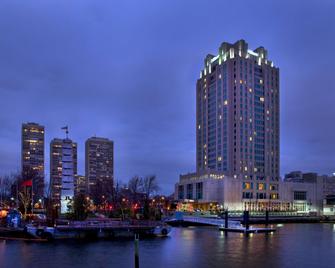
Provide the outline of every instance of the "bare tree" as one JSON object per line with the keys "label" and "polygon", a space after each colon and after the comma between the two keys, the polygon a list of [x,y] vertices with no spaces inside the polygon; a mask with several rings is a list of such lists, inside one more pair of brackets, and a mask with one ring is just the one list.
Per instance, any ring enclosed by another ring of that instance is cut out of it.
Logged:
{"label": "bare tree", "polygon": [[147,199],[149,199],[151,195],[158,191],[159,189],[158,182],[157,184],[156,176],[154,175],[149,175],[151,176],[146,176],[142,181],[142,185],[141,185],[143,193],[145,194]]}
{"label": "bare tree", "polygon": [[159,190],[159,187],[156,180],[156,176],[154,175],[150,175],[152,176],[146,176],[142,181],[142,185],[141,185],[143,193],[145,194],[144,207],[144,218],[149,219],[150,217],[150,205],[149,207],[150,196]]}
{"label": "bare tree", "polygon": [[26,186],[24,190],[19,192],[19,199],[23,207],[24,211],[24,218],[26,218],[26,216],[28,209],[31,204],[32,198],[31,200],[31,195],[28,190]]}
{"label": "bare tree", "polygon": [[130,191],[132,195],[133,202],[135,202],[137,200],[138,194],[139,193],[141,192],[142,178],[139,177],[139,176],[135,176],[131,178],[128,183],[128,188]]}
{"label": "bare tree", "polygon": [[0,177],[0,207],[4,206],[8,203],[11,196],[11,192],[12,180],[11,176],[6,175]]}
{"label": "bare tree", "polygon": [[109,201],[110,203],[113,199],[113,181],[109,179],[110,180],[102,180],[98,179],[95,184],[90,187],[90,195],[95,205],[101,205],[105,203],[103,202]]}

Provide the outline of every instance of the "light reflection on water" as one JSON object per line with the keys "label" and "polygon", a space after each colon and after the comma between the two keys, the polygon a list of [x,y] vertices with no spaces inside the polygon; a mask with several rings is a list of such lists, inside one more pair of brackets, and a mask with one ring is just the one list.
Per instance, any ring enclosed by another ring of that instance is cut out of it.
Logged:
{"label": "light reflection on water", "polygon": [[[206,267],[268,267],[273,268],[292,267],[296,268],[303,267],[335,267],[335,234],[333,224],[286,224],[272,235],[256,234],[251,237],[246,237],[242,234],[232,233],[226,234],[215,229],[206,227],[198,228],[174,228],[169,238],[140,240],[140,267],[177,267],[190,268],[197,267],[201,268]],[[10,241],[0,241],[0,268],[13,267],[17,268],[24,267],[44,267],[48,268],[59,267],[83,268],[88,267],[133,267],[133,260],[134,248],[133,241],[110,241],[86,242],[66,241],[51,243],[33,243]]]}

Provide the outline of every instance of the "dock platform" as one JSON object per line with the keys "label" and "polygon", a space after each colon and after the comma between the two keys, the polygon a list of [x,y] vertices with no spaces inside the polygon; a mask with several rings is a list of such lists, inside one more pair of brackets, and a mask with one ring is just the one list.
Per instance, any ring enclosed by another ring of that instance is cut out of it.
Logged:
{"label": "dock platform", "polygon": [[277,230],[274,228],[248,228],[250,229],[242,228],[230,228],[220,227],[219,230],[221,231],[228,232],[232,232],[248,234],[253,233],[251,234],[262,233],[269,233],[271,234],[275,232]]}

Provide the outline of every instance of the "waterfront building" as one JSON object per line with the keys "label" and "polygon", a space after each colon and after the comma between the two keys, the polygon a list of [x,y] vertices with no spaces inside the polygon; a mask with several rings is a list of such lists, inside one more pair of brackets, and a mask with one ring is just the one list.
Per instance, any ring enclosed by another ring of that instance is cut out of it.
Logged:
{"label": "waterfront building", "polygon": [[224,42],[219,49],[218,55],[206,55],[205,64],[196,85],[196,123],[196,155],[197,171],[208,170],[221,171],[228,175],[263,181],[279,181],[279,69],[268,59],[267,50],[262,47],[252,50],[248,49],[248,44],[242,39],[233,44]]}
{"label": "waterfront building", "polygon": [[87,190],[90,196],[92,196],[95,202],[99,202],[100,196],[108,195],[111,190],[112,192],[114,173],[114,148],[113,141],[106,138],[92,137],[86,140],[85,147],[85,173],[87,185]]}
{"label": "waterfront building", "polygon": [[238,192],[234,192],[234,200],[238,200],[244,206],[248,205],[258,210],[269,204],[277,207],[279,196],[278,186],[279,180],[279,69],[269,60],[267,51],[263,46],[251,51],[247,43],[242,39],[233,44],[225,42],[219,47],[218,55],[207,55],[204,62],[204,67],[196,84],[196,177],[200,177],[204,173],[221,173],[225,178],[225,187],[230,194],[229,183],[233,187],[238,181]]}
{"label": "waterfront building", "polygon": [[[250,182],[238,177],[236,178],[228,176],[221,172],[208,171],[204,172],[200,172],[181,175],[179,181],[175,186],[175,200],[184,203],[192,203],[193,207],[203,210],[214,209],[227,209],[231,211],[237,211],[248,210],[252,211],[261,210],[280,210],[280,202],[277,197],[273,198],[271,202],[263,198],[264,191],[257,191],[254,196],[254,193],[253,189],[261,189],[261,187],[265,187],[263,182]],[[270,194],[277,195],[279,190],[279,182],[275,182],[274,184],[270,184]]]}
{"label": "waterfront building", "polygon": [[29,122],[22,124],[21,139],[21,167],[22,173],[34,173],[32,180],[32,185],[34,197],[34,201],[38,200],[44,196],[44,139],[44,126],[40,125],[36,123]]}
{"label": "waterfront building", "polygon": [[50,146],[50,179],[51,197],[53,205],[62,213],[68,212],[68,206],[69,202],[73,199],[74,193],[74,187],[75,177],[77,173],[77,144],[68,138],[62,139],[55,138],[51,141]]}
{"label": "waterfront building", "polygon": [[[266,202],[262,199],[255,198],[253,201],[253,195],[240,195],[241,192],[245,192],[246,188],[253,188],[254,186],[240,178],[230,177],[218,172],[205,172],[201,173],[193,173],[180,176],[180,180],[175,186],[175,190],[174,199],[184,204],[192,204],[192,208],[196,208],[204,210],[222,208],[232,211],[241,211],[245,210],[254,211],[291,211],[299,214],[335,216],[335,176],[320,176],[315,173],[304,173],[300,172],[301,176],[286,177],[284,180],[280,180],[274,184],[270,184],[270,188],[276,190],[270,194],[275,194],[279,193],[280,198],[274,199],[277,202]],[[258,184],[263,182],[255,182],[258,188]]]}
{"label": "waterfront building", "polygon": [[[247,43],[242,39],[233,44],[223,42],[217,55],[207,55],[204,62],[204,66],[196,85],[196,172],[179,176],[179,181],[175,186],[175,200],[186,203],[192,203],[193,207],[204,209],[218,207],[233,210],[242,210],[257,211],[261,210],[294,211],[301,213],[323,213],[323,202],[331,205],[335,191],[335,183],[327,176],[322,178],[315,173],[303,173],[298,170],[285,175],[285,179],[281,180],[279,174],[280,167],[279,156],[279,90],[279,69],[269,60],[267,51],[263,46],[251,51]],[[335,206],[329,209],[335,210]]]}

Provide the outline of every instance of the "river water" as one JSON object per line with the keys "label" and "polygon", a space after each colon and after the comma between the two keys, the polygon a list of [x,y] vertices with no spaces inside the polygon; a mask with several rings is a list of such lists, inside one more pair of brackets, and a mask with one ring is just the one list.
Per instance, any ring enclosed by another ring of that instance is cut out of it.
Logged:
{"label": "river water", "polygon": [[[205,227],[174,228],[170,236],[166,238],[158,238],[140,241],[140,267],[180,267],[184,268],[223,267],[262,267],[279,268],[292,267],[296,268],[303,267],[335,267],[335,224],[285,224],[277,229],[278,231],[272,235],[258,234],[248,237],[235,233],[223,234],[215,228]],[[72,241],[61,241],[50,243],[38,243],[11,241],[0,241],[0,268],[39,267],[54,268],[115,267],[134,267],[134,241],[123,241],[98,241],[94,242]]]}

